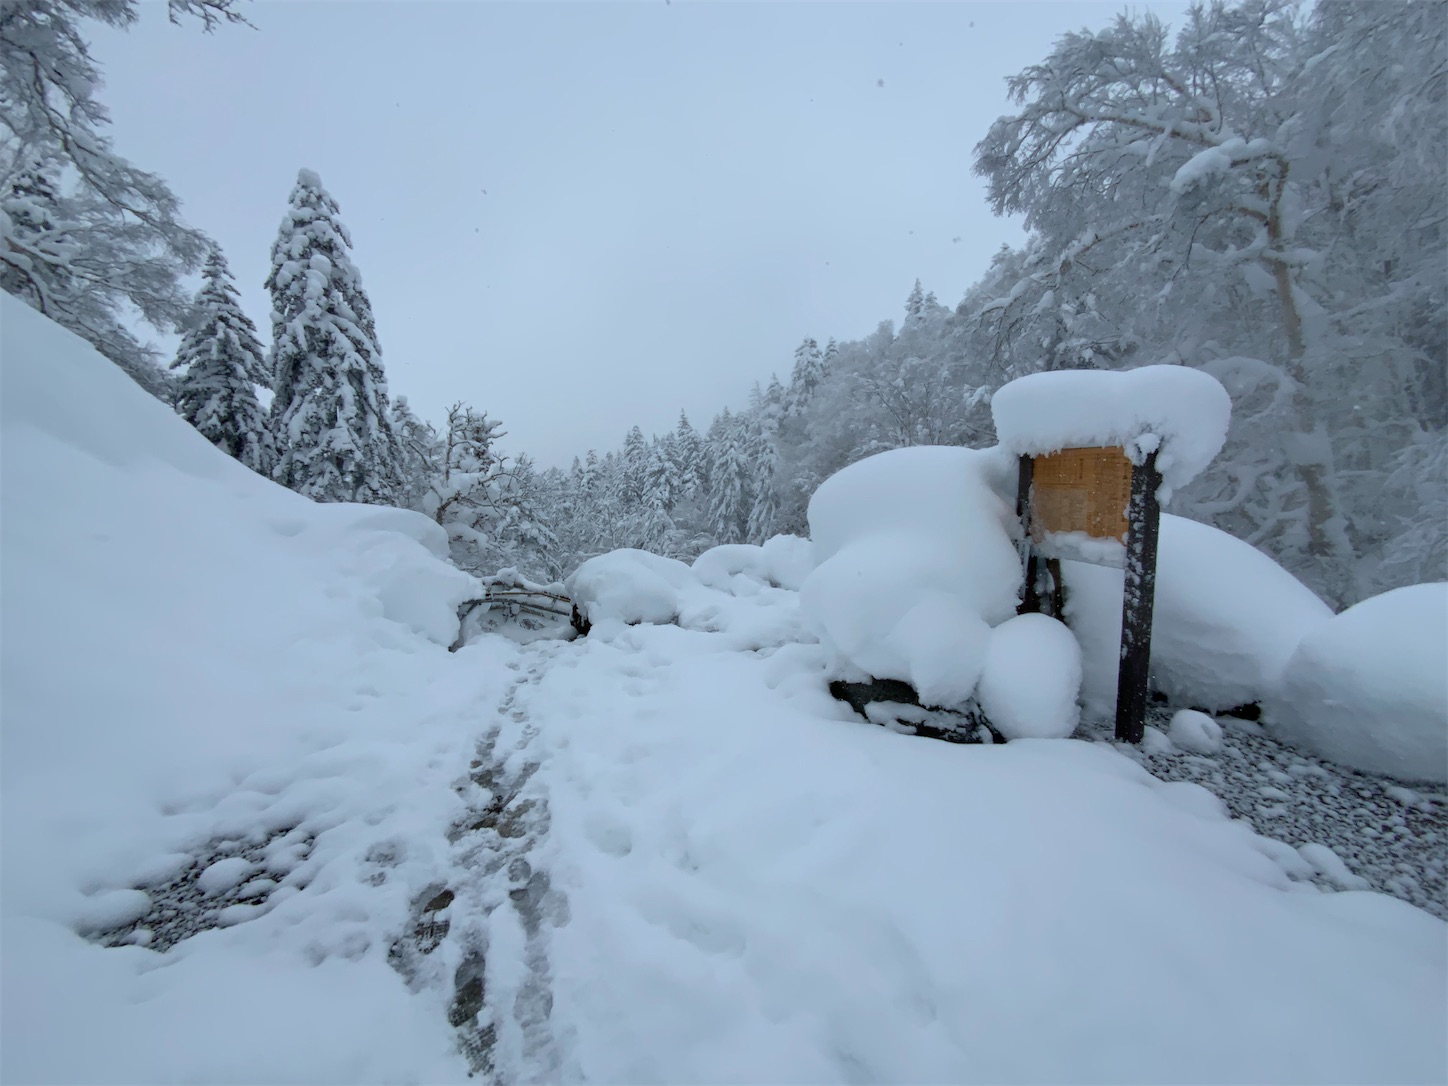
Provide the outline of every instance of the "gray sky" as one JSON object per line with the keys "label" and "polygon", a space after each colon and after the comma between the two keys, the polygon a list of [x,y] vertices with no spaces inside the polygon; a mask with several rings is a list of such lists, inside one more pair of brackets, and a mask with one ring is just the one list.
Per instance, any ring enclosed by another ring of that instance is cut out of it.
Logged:
{"label": "gray sky", "polygon": [[[257,29],[169,26],[162,3],[144,4],[141,24],[125,35],[90,26],[118,151],[171,183],[189,221],[220,241],[264,339],[270,330],[264,282],[270,248],[299,166],[316,169],[341,208],[374,309],[391,389],[436,423],[450,401],[465,400],[505,422],[506,448],[561,467],[589,448],[614,449],[634,422],[650,433],[672,428],[682,407],[701,428],[722,406],[741,407],[753,382],[787,375],[802,337],[853,339],[898,316],[915,278],[953,306],[1002,244],[1021,240],[1019,224],[990,215],[970,152],[993,119],[1010,109],[1003,79],[1044,56],[1062,31],[1107,25],[1121,3],[512,2],[259,2],[246,9]],[[1173,19],[1180,4],[1137,4]]]}

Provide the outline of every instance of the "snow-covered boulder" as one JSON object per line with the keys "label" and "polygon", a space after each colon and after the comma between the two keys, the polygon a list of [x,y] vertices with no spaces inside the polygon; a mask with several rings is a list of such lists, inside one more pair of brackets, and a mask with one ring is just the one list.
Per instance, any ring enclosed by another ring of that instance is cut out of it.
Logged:
{"label": "snow-covered boulder", "polygon": [[1448,582],[1403,587],[1360,602],[1307,633],[1287,663],[1279,688],[1265,706],[1268,724],[1286,740],[1343,765],[1410,780],[1448,781]]}
{"label": "snow-covered boulder", "polygon": [[1129,454],[1157,452],[1156,466],[1163,478],[1160,500],[1167,501],[1172,491],[1186,484],[1213,460],[1224,444],[1230,420],[1231,400],[1221,383],[1208,373],[1182,366],[1155,365],[1124,371],[1072,370],[1033,374],[1011,381],[993,394],[991,409],[1001,447],[1012,455],[1046,455],[1070,447],[1123,446]]}
{"label": "snow-covered boulder", "polygon": [[809,521],[817,565],[801,589],[801,607],[807,623],[844,666],[877,678],[902,679],[915,687],[926,704],[951,707],[970,700],[985,662],[991,627],[1014,616],[1021,580],[1020,559],[1012,541],[1014,510],[1004,497],[1014,465],[994,452],[951,447],[913,447],[884,452],[844,468],[822,484],[809,502]]}
{"label": "snow-covered boulder", "polygon": [[680,592],[699,583],[688,564],[638,549],[621,549],[586,560],[565,581],[565,590],[586,619],[595,624],[612,619],[627,624],[647,623],[658,624],[674,622],[680,612]]}
{"label": "snow-covered boulder", "polygon": [[[1215,711],[1260,701],[1273,691],[1287,661],[1307,632],[1331,619],[1331,609],[1275,561],[1247,543],[1210,526],[1166,513],[1161,516],[1151,655],[1152,686],[1179,704]],[[1061,562],[1067,591],[1066,618],[1081,644],[1083,656],[1083,698],[1088,714],[1107,718],[1114,713],[1119,656],[1123,571],[1071,561]]]}

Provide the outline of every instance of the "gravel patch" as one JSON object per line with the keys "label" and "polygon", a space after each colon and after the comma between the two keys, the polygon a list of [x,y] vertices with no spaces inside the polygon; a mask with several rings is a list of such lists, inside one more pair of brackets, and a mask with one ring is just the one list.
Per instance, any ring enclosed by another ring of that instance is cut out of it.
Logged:
{"label": "gravel patch", "polygon": [[1079,735],[1112,745],[1162,780],[1195,782],[1221,797],[1234,817],[1247,820],[1260,835],[1293,845],[1316,872],[1311,881],[1336,889],[1368,888],[1390,894],[1448,921],[1448,795],[1442,787],[1401,781],[1343,768],[1280,743],[1258,723],[1226,716],[1215,717],[1223,732],[1220,748],[1207,755],[1177,748],[1166,736],[1174,710],[1156,704],[1149,709],[1147,738],[1140,747],[1113,743],[1111,723],[1084,724]]}

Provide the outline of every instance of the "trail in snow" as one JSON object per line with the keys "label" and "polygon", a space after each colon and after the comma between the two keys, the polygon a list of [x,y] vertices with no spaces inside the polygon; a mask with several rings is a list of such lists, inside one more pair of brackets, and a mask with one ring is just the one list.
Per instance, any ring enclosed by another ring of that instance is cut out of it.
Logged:
{"label": "trail in snow", "polygon": [[551,1030],[552,992],[546,930],[569,922],[569,905],[537,858],[537,846],[549,829],[548,793],[538,777],[538,724],[529,717],[523,692],[540,681],[549,661],[567,648],[563,643],[541,642],[521,650],[506,666],[515,674],[463,775],[452,786],[466,806],[447,828],[448,856],[446,878],[429,885],[415,896],[406,930],[390,947],[388,960],[414,990],[430,986],[445,993],[447,1022],[454,1029],[470,1074],[487,1081],[557,1080],[563,1072],[562,1056]]}

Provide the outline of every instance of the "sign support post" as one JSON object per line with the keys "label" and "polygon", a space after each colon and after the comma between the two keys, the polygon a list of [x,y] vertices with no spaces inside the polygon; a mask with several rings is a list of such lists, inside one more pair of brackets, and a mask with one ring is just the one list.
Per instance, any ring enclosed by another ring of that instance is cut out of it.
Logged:
{"label": "sign support post", "polygon": [[1115,739],[1137,744],[1143,740],[1147,704],[1160,512],[1157,493],[1162,477],[1156,469],[1156,453],[1152,452],[1132,471],[1123,591],[1123,604],[1115,729]]}

